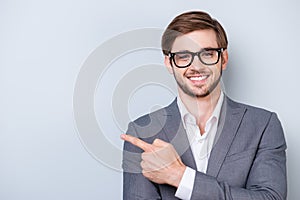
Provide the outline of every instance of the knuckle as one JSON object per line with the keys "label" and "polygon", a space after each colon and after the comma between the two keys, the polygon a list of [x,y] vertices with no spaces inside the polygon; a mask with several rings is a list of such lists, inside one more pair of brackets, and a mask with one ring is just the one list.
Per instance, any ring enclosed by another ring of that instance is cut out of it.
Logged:
{"label": "knuckle", "polygon": [[159,142],[159,139],[157,137],[153,142],[153,144],[155,144]]}
{"label": "knuckle", "polygon": [[141,169],[145,168],[145,162],[143,160],[140,164],[140,166],[143,168]]}
{"label": "knuckle", "polygon": [[157,138],[153,141],[154,146],[155,145],[162,145],[164,142],[161,140]]}
{"label": "knuckle", "polygon": [[145,170],[143,170],[142,173],[145,177],[151,180],[153,179],[153,177],[151,173]]}
{"label": "knuckle", "polygon": [[144,160],[145,160],[147,155],[144,151],[141,155],[141,159]]}

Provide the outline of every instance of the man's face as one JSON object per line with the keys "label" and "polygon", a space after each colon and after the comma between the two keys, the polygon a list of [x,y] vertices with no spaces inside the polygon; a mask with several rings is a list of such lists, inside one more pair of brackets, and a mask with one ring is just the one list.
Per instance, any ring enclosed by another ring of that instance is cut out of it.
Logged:
{"label": "man's face", "polygon": [[[228,56],[226,49],[222,54],[220,59],[218,63],[214,65],[206,65],[202,64],[196,55],[192,63],[189,67],[185,68],[180,68],[176,67],[174,63],[171,66],[170,60],[168,56],[165,57],[165,64],[172,75],[173,73],[178,85],[179,91],[193,97],[204,97],[210,94],[215,88],[220,86],[221,71],[225,69],[227,64]],[[194,31],[176,38],[173,44],[171,52],[180,52],[184,51],[197,52],[204,48],[219,48],[216,38],[216,33],[212,30],[197,30],[199,31]]]}

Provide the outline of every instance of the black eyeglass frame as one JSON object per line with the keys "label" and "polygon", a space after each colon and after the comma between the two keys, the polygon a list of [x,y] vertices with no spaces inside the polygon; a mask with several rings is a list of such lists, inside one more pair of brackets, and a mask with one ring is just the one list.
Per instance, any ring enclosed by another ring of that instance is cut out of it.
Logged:
{"label": "black eyeglass frame", "polygon": [[[172,62],[173,63],[174,61],[175,66],[179,68],[184,68],[188,67],[193,63],[195,55],[196,57],[196,54],[198,58],[202,64],[207,65],[214,65],[218,63],[220,59],[221,53],[223,53],[226,48],[204,48],[197,52],[184,51],[178,52],[169,52],[168,57],[169,55],[171,65],[173,66]],[[218,58],[216,62],[207,64],[201,59],[200,54],[206,51],[211,51],[209,50],[214,50],[218,52]],[[189,64],[185,66],[178,66],[175,61],[174,56],[180,54],[187,54],[187,53],[192,55],[192,56],[191,60]]]}

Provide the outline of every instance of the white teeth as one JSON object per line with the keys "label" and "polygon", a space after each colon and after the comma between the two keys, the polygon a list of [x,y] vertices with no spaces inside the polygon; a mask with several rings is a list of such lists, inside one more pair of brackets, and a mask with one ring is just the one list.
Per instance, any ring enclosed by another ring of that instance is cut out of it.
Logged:
{"label": "white teeth", "polygon": [[197,77],[191,77],[189,78],[190,80],[199,81],[206,79],[208,76],[199,76]]}

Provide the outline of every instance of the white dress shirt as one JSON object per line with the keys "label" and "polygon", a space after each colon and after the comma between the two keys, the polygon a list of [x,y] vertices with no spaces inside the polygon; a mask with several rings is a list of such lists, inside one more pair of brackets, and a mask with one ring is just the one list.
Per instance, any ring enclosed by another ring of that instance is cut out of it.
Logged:
{"label": "white dress shirt", "polygon": [[[219,118],[224,97],[223,91],[221,94],[211,116],[207,121],[205,125],[205,131],[201,136],[200,130],[196,122],[196,118],[192,114],[188,112],[185,106],[178,95],[177,102],[183,124],[184,129],[185,128],[189,142],[195,161],[197,167],[197,171],[201,172],[206,173],[208,162],[213,145],[215,137],[217,130]],[[175,194],[175,196],[181,199],[188,200],[190,199],[193,190],[196,171],[190,167],[186,167],[185,171]]]}

